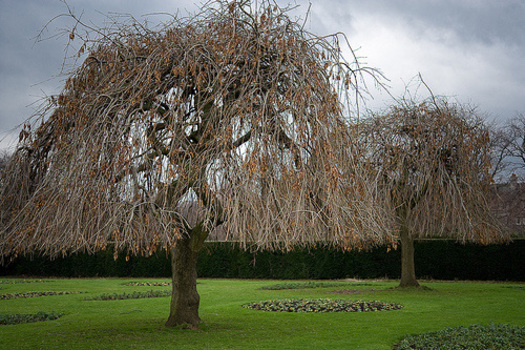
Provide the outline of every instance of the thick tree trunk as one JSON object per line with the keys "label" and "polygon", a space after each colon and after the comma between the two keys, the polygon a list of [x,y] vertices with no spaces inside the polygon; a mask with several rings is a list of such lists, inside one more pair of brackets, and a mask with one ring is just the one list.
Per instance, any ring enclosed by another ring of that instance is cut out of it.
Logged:
{"label": "thick tree trunk", "polygon": [[414,252],[414,239],[410,235],[407,228],[403,228],[400,230],[401,248],[401,274],[400,287],[418,287],[419,285],[416,279],[415,269]]}
{"label": "thick tree trunk", "polygon": [[202,247],[202,243],[207,236],[199,228],[198,232],[190,232],[190,235],[179,240],[176,246],[171,252],[172,266],[172,296],[170,310],[170,315],[165,325],[168,327],[182,325],[187,325],[193,329],[197,328],[201,321],[198,313],[200,297],[197,291],[197,263],[198,253]]}

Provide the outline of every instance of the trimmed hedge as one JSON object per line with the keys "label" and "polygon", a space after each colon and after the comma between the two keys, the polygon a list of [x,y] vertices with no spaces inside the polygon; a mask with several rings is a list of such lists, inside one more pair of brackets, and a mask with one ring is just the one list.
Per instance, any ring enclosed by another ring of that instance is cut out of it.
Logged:
{"label": "trimmed hedge", "polygon": [[0,266],[0,275],[15,275],[69,277],[166,277],[171,276],[171,267],[169,257],[165,252],[158,253],[148,258],[142,257],[130,257],[127,262],[124,254],[119,255],[115,261],[113,251],[107,250],[90,255],[81,253],[61,258],[51,259],[42,256],[26,257],[20,257],[9,263],[4,266]]}
{"label": "trimmed hedge", "polygon": [[[369,251],[356,251],[344,252],[324,246],[309,249],[305,248],[297,249],[287,253],[263,251],[254,253],[245,251],[234,245],[226,243],[207,243],[199,258],[198,265],[198,276],[203,277],[226,278],[302,279],[379,278],[385,277],[395,279],[400,278],[400,250],[393,250],[387,253],[385,247],[376,248]],[[517,240],[510,244],[485,246],[470,244],[463,245],[450,241],[425,241],[416,243],[416,273],[419,278],[428,278],[448,280],[476,280],[525,281],[525,240]],[[171,277],[170,259],[165,252],[160,252],[148,258],[140,257],[131,257],[128,262],[123,255],[114,260],[112,251],[108,250],[93,255],[79,254],[53,260],[38,256],[31,259],[27,257],[20,257],[5,266],[0,266],[0,275],[22,275],[68,277]]]}
{"label": "trimmed hedge", "polygon": [[[360,278],[365,279],[385,277],[395,279],[400,278],[400,249],[387,252],[385,247],[376,248],[369,251],[356,251],[344,252],[326,247],[318,247],[314,249],[297,249],[288,253],[266,251],[255,253],[244,252],[234,246],[222,244],[208,244],[200,256],[198,268],[200,277],[243,278],[297,279],[325,279]],[[484,246],[472,244],[463,245],[452,241],[427,241],[417,242],[415,247],[416,273],[419,278],[451,280],[494,280],[525,281],[525,260],[522,256],[525,252],[525,240],[520,240],[507,245]]]}

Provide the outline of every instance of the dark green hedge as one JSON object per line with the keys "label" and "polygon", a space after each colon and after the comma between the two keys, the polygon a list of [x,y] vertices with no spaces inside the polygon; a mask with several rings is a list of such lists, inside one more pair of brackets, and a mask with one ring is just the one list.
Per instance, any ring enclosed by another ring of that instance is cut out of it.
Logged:
{"label": "dark green hedge", "polygon": [[[361,278],[400,278],[400,252],[394,250],[387,253],[386,248],[382,247],[366,251],[357,251],[345,252],[325,247],[297,249],[287,253],[262,251],[257,253],[247,252],[232,244],[218,243],[208,243],[200,256],[198,264],[199,277],[236,278],[294,279],[337,279],[350,277]],[[482,246],[471,244],[463,245],[448,241],[428,241],[416,243],[416,272],[419,278],[428,278],[450,280],[496,280],[525,281],[525,240],[519,240],[507,245]],[[112,251],[104,251],[93,255],[79,254],[53,260],[42,257],[22,257],[4,266],[0,266],[0,275],[19,275],[70,277],[168,277],[171,275],[169,258],[164,251],[148,258],[132,257],[126,262],[124,255],[114,260]]]}
{"label": "dark green hedge", "polygon": [[126,261],[125,255],[121,255],[115,260],[112,250],[107,250],[98,252],[92,255],[79,253],[62,258],[57,258],[52,260],[46,257],[39,256],[27,257],[20,257],[9,263],[4,266],[0,266],[0,275],[21,275],[42,276],[65,277],[164,277],[171,276],[171,267],[169,258],[165,252],[156,254],[148,258],[140,257],[131,257]]}

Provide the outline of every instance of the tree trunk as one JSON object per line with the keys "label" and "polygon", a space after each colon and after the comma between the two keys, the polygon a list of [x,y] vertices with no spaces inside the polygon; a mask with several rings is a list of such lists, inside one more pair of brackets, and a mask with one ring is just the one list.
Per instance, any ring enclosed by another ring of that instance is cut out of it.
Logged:
{"label": "tree trunk", "polygon": [[411,237],[407,228],[403,227],[400,231],[401,247],[401,279],[399,287],[418,287],[419,285],[416,279],[415,269],[414,252],[414,239]]}
{"label": "tree trunk", "polygon": [[199,251],[205,238],[200,241],[200,237],[191,233],[180,239],[171,253],[172,269],[172,296],[170,310],[170,315],[165,325],[167,327],[182,325],[189,325],[190,328],[196,329],[201,321],[198,312],[200,298],[197,289],[197,260]]}

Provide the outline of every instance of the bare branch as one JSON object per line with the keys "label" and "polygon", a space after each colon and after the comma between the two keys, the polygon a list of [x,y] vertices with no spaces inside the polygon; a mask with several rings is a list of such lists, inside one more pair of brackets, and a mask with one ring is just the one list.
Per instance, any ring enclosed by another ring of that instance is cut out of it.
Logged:
{"label": "bare branch", "polygon": [[392,229],[397,232],[405,230],[414,238],[432,236],[443,236],[456,238],[460,241],[472,241],[487,243],[504,240],[505,236],[490,210],[487,199],[492,178],[489,173],[490,166],[488,130],[472,111],[443,99],[432,96],[431,100],[418,103],[406,101],[400,106],[394,106],[386,114],[374,116],[360,124],[361,140],[365,149],[363,152],[365,160],[376,173],[378,184],[376,201],[390,212],[393,224]]}
{"label": "bare branch", "polygon": [[[226,238],[262,248],[288,248],[295,245],[323,241],[349,248],[379,243],[384,239],[380,212],[372,203],[372,190],[355,158],[353,142],[342,107],[357,90],[362,73],[374,75],[374,71],[342,57],[337,36],[317,37],[289,18],[286,10],[270,1],[262,0],[256,8],[248,1],[211,1],[199,14],[185,18],[175,17],[155,31],[131,18],[117,17],[106,28],[94,28],[85,24],[69,10],[68,16],[74,20],[74,40],[80,40],[87,59],[68,77],[61,95],[51,98],[39,116],[44,123],[35,130],[25,130],[20,146],[4,177],[0,195],[0,256],[23,254],[37,249],[51,256],[81,250],[95,251],[112,245],[116,251],[148,255],[160,248],[168,249],[185,237],[205,233],[222,223]],[[198,220],[187,220],[188,207],[198,208]]]}

